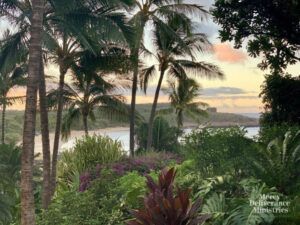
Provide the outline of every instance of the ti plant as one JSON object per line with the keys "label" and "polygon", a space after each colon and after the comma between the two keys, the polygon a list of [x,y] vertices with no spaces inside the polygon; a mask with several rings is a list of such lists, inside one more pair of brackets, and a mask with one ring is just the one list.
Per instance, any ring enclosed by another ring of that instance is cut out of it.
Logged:
{"label": "ti plant", "polygon": [[174,180],[176,173],[175,169],[171,168],[170,170],[163,170],[159,176],[158,184],[152,178],[148,176],[147,179],[147,185],[149,192],[144,199],[144,208],[142,209],[132,211],[132,215],[136,218],[125,223],[128,225],[199,225],[203,223],[211,216],[207,214],[203,215],[198,214],[198,211],[202,203],[202,199],[199,199],[194,203],[191,202],[190,197],[191,190],[184,190],[177,189],[177,195],[174,194]]}

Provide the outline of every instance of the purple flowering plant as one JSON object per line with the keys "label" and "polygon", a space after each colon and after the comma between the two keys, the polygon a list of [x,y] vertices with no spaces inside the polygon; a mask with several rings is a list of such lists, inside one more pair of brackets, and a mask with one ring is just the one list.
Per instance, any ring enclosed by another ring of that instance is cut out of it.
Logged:
{"label": "purple flowering plant", "polygon": [[129,172],[136,171],[142,175],[148,174],[152,171],[157,171],[161,170],[167,166],[181,163],[182,161],[181,157],[175,154],[171,153],[166,153],[163,152],[159,153],[153,153],[145,155],[138,156],[134,158],[130,158],[128,157],[124,158],[117,162],[112,163],[103,165],[98,164],[95,169],[91,171],[87,171],[81,174],[80,178],[80,182],[79,191],[83,192],[90,187],[92,181],[96,179],[101,178],[101,172],[105,169],[111,170],[113,174],[118,176],[122,176]]}

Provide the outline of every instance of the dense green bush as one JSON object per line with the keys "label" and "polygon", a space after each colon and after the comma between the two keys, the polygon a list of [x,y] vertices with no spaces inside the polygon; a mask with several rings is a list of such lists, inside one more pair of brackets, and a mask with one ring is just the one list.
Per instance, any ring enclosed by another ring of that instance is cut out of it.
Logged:
{"label": "dense green bush", "polygon": [[0,206],[0,224],[8,224],[16,215],[18,206],[19,198],[19,187],[21,164],[21,149],[11,144],[11,145],[2,144],[0,147]]}
{"label": "dense green bush", "polygon": [[121,143],[113,140],[108,137],[95,135],[93,136],[85,136],[84,138],[75,140],[77,141],[73,149],[69,151],[65,151],[61,154],[60,159],[58,165],[58,176],[60,181],[67,183],[73,183],[74,179],[78,179],[80,174],[90,169],[94,169],[98,164],[102,164],[109,163],[117,161],[123,157],[124,153]]}
{"label": "dense green bush", "polygon": [[[191,199],[195,200],[200,197],[204,199],[203,213],[213,215],[204,225],[265,225],[269,224],[276,225],[298,225],[300,203],[297,189],[300,183],[297,177],[300,173],[297,169],[300,161],[299,139],[294,132],[286,134],[286,138],[279,138],[267,147],[262,141],[256,142],[245,137],[245,130],[238,128],[229,128],[215,129],[207,128],[200,130],[196,130],[184,138],[182,150],[187,159],[183,162],[176,155],[169,153],[150,153],[134,158],[119,158],[120,160],[95,164],[89,161],[93,166],[81,173],[76,175],[74,180],[70,179],[69,188],[63,189],[61,185],[49,210],[42,212],[38,217],[38,224],[43,225],[57,224],[62,225],[105,225],[122,225],[131,218],[129,209],[137,209],[143,207],[143,197],[148,194],[145,184],[145,174],[149,174],[157,181],[157,169],[177,163],[176,168],[177,172],[175,186],[184,189],[191,189]],[[277,195],[283,200],[291,202],[287,214],[274,214],[266,212],[260,213],[255,212],[254,207],[249,204],[249,200],[258,200],[262,194]],[[70,159],[64,161],[74,167],[73,171],[78,171],[71,154]],[[82,184],[86,186],[81,193],[77,187]],[[276,134],[269,135],[265,140]],[[89,154],[89,150],[82,153]]]}
{"label": "dense green bush", "polygon": [[262,114],[261,121],[261,125],[268,125],[279,124],[283,123],[296,124],[300,125],[300,76],[294,77],[289,74],[278,74],[277,72],[264,77],[266,78],[262,88],[261,96],[263,101],[265,110],[266,112]]}
{"label": "dense green bush", "polygon": [[296,192],[300,193],[300,129],[295,135],[290,131],[285,133],[284,137],[279,136],[279,137],[273,140],[265,147],[260,148],[258,152],[256,157],[251,160],[251,164],[253,169],[253,176],[261,179],[269,185],[272,186],[276,186],[280,192],[285,193]]}
{"label": "dense green bush", "polygon": [[120,200],[121,194],[116,192],[118,183],[111,175],[108,177],[103,177],[101,181],[96,183],[91,189],[85,192],[71,191],[67,191],[62,193],[54,199],[48,210],[39,215],[37,224],[42,225],[51,225],[55,224],[60,225],[117,225],[122,224],[123,216],[122,206]]}
{"label": "dense green bush", "polygon": [[144,195],[146,190],[145,185],[145,178],[136,172],[129,173],[121,177],[117,176],[109,170],[104,170],[101,174],[101,178],[93,181],[91,186],[86,192],[80,192],[72,190],[60,193],[54,200],[47,211],[45,211],[38,216],[38,225],[51,225],[55,224],[60,225],[118,225],[125,224],[122,222],[129,218],[129,209],[139,207],[142,203],[142,199],[140,196]]}
{"label": "dense green bush", "polygon": [[207,128],[195,130],[190,134],[184,137],[183,153],[188,158],[194,159],[197,166],[203,176],[208,177],[216,175],[222,175],[227,172],[232,172],[235,174],[247,173],[248,169],[247,157],[255,153],[256,143],[252,140],[244,136],[247,132],[243,129],[238,127],[233,128]]}
{"label": "dense green bush", "polygon": [[[152,147],[157,151],[169,151],[174,152],[178,150],[179,144],[178,138],[182,133],[182,132],[179,128],[170,126],[170,125],[167,120],[162,117],[157,117],[155,118],[153,126],[153,132]],[[140,149],[146,149],[147,143],[147,138],[148,124],[146,123],[142,123],[136,130],[137,143]]]}
{"label": "dense green bush", "polygon": [[273,140],[277,138],[284,138],[284,135],[289,131],[293,133],[291,134],[295,134],[300,130],[300,126],[298,125],[293,125],[285,123],[281,123],[283,124],[262,125],[260,128],[259,132],[258,141],[263,144],[267,145]]}

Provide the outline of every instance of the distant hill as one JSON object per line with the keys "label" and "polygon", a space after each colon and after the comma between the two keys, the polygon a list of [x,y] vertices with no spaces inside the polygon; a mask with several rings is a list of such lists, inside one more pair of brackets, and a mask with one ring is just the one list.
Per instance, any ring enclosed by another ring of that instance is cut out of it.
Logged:
{"label": "distant hill", "polygon": [[[258,126],[259,124],[258,118],[253,118],[246,116],[238,114],[228,113],[219,113],[221,112],[214,113],[210,112],[212,113],[209,113],[208,117],[201,117],[200,119],[200,123],[204,125],[216,127],[220,127],[237,126],[235,125],[241,126],[245,126],[249,127]],[[140,104],[138,105],[137,106],[137,111],[145,118],[149,118],[150,114],[151,104]],[[184,126],[187,127],[194,127],[199,125],[194,121],[186,117],[184,119]],[[171,115],[164,116],[170,123],[174,125],[176,124],[175,115],[175,114]],[[167,103],[163,103],[158,105],[157,110],[168,108],[171,106]]]}
{"label": "distant hill", "polygon": [[[243,126],[258,126],[258,119],[248,117],[241,115],[229,113],[210,113],[208,118],[201,118],[201,124],[204,124],[208,126],[217,126],[221,127],[238,125]],[[6,137],[8,141],[17,141],[21,140],[22,131],[23,127],[23,121],[24,111],[8,111],[6,116],[7,120],[6,124],[7,130]],[[89,121],[89,127],[91,130],[109,127],[118,127],[120,126],[125,127],[129,125],[127,121],[111,121],[108,116],[103,118],[103,114],[97,113],[96,114],[97,121],[93,122]],[[151,104],[138,104],[136,108],[139,114],[143,116],[147,121],[150,115]],[[49,112],[49,120],[50,132],[54,131],[55,125],[55,120],[56,112]],[[188,118],[184,118],[184,127],[194,127],[199,125]],[[175,115],[170,115],[164,116],[171,124],[176,125]],[[71,129],[78,130],[83,130],[82,122],[78,121]],[[169,104],[159,104],[158,109],[168,108]],[[40,128],[39,117],[38,115],[37,122],[37,133],[40,133]]]}

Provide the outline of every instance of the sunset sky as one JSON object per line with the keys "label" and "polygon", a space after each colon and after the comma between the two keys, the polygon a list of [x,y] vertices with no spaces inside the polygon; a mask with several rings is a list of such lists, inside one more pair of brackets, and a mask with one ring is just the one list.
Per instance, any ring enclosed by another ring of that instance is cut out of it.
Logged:
{"label": "sunset sky", "polygon": [[[210,19],[200,22],[199,19],[195,18],[197,22],[196,26],[198,31],[207,34],[213,46],[214,52],[209,54],[198,55],[197,60],[213,63],[219,66],[226,76],[225,80],[209,80],[197,78],[203,88],[201,93],[200,100],[207,103],[213,107],[217,107],[219,112],[250,113],[257,113],[263,110],[261,100],[258,96],[260,92],[260,87],[264,80],[264,74],[268,73],[268,71],[262,71],[257,68],[257,64],[260,62],[260,58],[254,59],[248,56],[245,49],[241,49],[237,50],[232,47],[232,43],[221,43],[218,37],[218,25],[216,24]],[[151,103],[153,100],[153,93],[154,93],[157,80],[153,79],[150,84],[147,96],[142,92],[138,92],[137,103]],[[191,0],[188,2],[196,3],[205,6],[207,10],[212,6],[213,0]],[[145,34],[147,47],[153,50],[151,43],[151,27],[147,27]],[[58,71],[55,65],[51,65],[46,68],[46,74],[58,76]],[[287,71],[294,75],[299,75],[300,65],[290,66]],[[168,102],[168,97],[162,92],[159,102]],[[12,94],[15,95],[19,94],[24,96],[24,90],[20,89],[15,89]],[[3,31],[7,25],[4,21],[0,21],[0,30]],[[11,109],[21,109],[23,105],[16,105]],[[130,101],[130,91],[127,91],[124,93]],[[153,60],[147,60],[151,64]]]}

